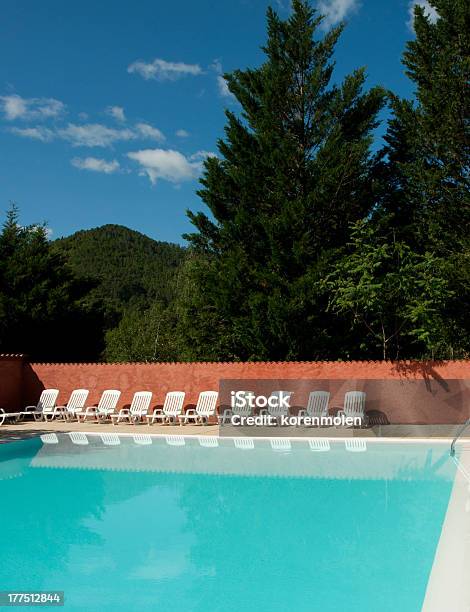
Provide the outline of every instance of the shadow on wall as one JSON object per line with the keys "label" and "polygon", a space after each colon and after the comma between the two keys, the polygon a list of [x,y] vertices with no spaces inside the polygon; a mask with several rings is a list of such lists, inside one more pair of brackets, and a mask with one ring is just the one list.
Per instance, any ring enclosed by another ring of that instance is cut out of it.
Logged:
{"label": "shadow on wall", "polygon": [[449,391],[449,386],[445,379],[438,373],[433,362],[429,361],[424,361],[422,362],[396,362],[393,366],[393,371],[397,372],[401,378],[409,379],[410,378],[422,378],[426,385],[427,390],[431,392],[431,381],[433,380],[445,391]]}
{"label": "shadow on wall", "polygon": [[23,373],[21,389],[21,404],[18,408],[23,408],[27,405],[34,405],[38,402],[41,392],[46,388],[29,363],[23,363]]}

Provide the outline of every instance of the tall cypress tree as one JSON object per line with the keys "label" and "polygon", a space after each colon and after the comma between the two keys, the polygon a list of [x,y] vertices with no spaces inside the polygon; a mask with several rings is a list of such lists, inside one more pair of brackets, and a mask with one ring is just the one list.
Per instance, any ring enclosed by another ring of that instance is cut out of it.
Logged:
{"label": "tall cypress tree", "polygon": [[292,16],[284,22],[271,8],[267,12],[268,38],[264,50],[267,59],[259,68],[236,71],[225,76],[230,90],[241,106],[240,115],[227,111],[226,137],[218,143],[220,157],[207,160],[199,194],[211,213],[188,213],[197,231],[187,236],[195,253],[188,264],[186,292],[180,311],[180,330],[185,337],[188,357],[210,359],[306,359],[324,356],[336,350],[331,341],[331,327],[318,294],[317,283],[325,261],[347,240],[349,224],[369,213],[374,201],[370,174],[376,160],[369,150],[384,96],[380,87],[364,92],[365,69],[356,70],[339,84],[332,84],[334,48],[343,29],[342,24],[319,38],[318,33],[322,18],[305,0],[292,0]]}
{"label": "tall cypress tree", "polygon": [[389,164],[389,180],[386,206],[398,215],[399,222],[407,228],[419,250],[431,249],[446,254],[468,246],[468,227],[470,223],[470,42],[470,3],[466,0],[431,0],[430,4],[438,11],[438,19],[433,23],[420,5],[415,6],[414,26],[416,37],[407,44],[403,59],[407,74],[415,86],[415,100],[411,101],[392,96],[393,117],[387,135]]}
{"label": "tall cypress tree", "polygon": [[433,22],[421,6],[416,6],[414,22],[415,37],[407,44],[403,59],[407,74],[415,86],[414,100],[405,100],[392,95],[393,114],[386,137],[387,146],[385,151],[387,155],[384,207],[391,215],[397,237],[406,241],[417,254],[440,257],[441,263],[435,272],[444,271],[444,277],[453,298],[447,298],[439,313],[442,323],[437,339],[435,355],[443,358],[468,357],[470,342],[470,326],[468,315],[470,295],[470,130],[470,4],[467,0],[429,0],[439,15]]}

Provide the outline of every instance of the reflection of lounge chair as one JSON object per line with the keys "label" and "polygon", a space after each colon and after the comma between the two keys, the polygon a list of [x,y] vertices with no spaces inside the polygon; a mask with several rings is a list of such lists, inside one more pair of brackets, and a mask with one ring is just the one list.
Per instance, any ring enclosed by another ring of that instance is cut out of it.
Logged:
{"label": "reflection of lounge chair", "polygon": [[97,407],[93,406],[89,406],[84,410],[76,411],[76,415],[79,422],[82,416],[84,422],[88,416],[92,416],[98,420],[106,420],[107,417],[114,413],[121,394],[120,390],[105,390],[100,399]]}
{"label": "reflection of lounge chair", "polygon": [[226,408],[223,413],[223,414],[218,417],[219,424],[225,425],[227,423],[231,423],[231,417],[234,415],[238,415],[244,417],[251,416],[253,412],[252,408],[247,400],[250,395],[255,395],[250,391],[237,391],[237,396],[239,396],[235,398],[235,404],[238,400],[238,398],[245,400],[244,406],[238,406],[236,405],[231,408]]}
{"label": "reflection of lounge chair", "polygon": [[22,414],[27,415],[31,414],[35,420],[45,420],[48,415],[54,416],[55,403],[59,393],[59,390],[55,389],[47,389],[42,391],[38,402],[36,406],[32,405],[26,407]]}
{"label": "reflection of lounge chair", "polygon": [[178,417],[182,414],[185,396],[185,392],[178,391],[167,392],[162,409],[157,409],[150,415],[146,416],[148,424],[152,424],[156,421],[160,421],[163,425],[165,423],[169,424],[178,422]]}
{"label": "reflection of lounge chair", "polygon": [[176,435],[169,435],[165,437],[166,441],[167,444],[171,446],[185,446],[185,440],[184,436]]}
{"label": "reflection of lounge chair", "polygon": [[330,443],[328,439],[324,438],[316,438],[312,439],[309,439],[308,442],[311,450],[315,452],[326,452],[330,450]]}
{"label": "reflection of lounge chair", "polygon": [[234,445],[237,449],[244,450],[253,450],[255,446],[254,445],[254,440],[251,438],[234,438]]}
{"label": "reflection of lounge chair", "polygon": [[367,451],[367,445],[365,440],[360,438],[353,438],[345,441],[345,447],[347,451],[352,452],[363,452]]}
{"label": "reflection of lounge chair", "polygon": [[151,445],[152,443],[152,439],[150,435],[142,434],[137,434],[133,436],[133,439],[136,444],[143,445]]}
{"label": "reflection of lounge chair", "polygon": [[299,411],[298,416],[303,417],[307,416],[307,417],[320,419],[323,417],[327,417],[329,413],[328,410],[329,401],[330,397],[330,393],[326,391],[312,391],[309,395],[308,403],[307,404],[307,408]]}
{"label": "reflection of lounge chair", "polygon": [[75,417],[77,412],[82,411],[86,404],[89,393],[88,389],[79,389],[73,391],[66,405],[64,406],[56,406],[55,410],[51,416],[52,419],[59,414],[66,420],[73,420]]}
{"label": "reflection of lounge chair", "polygon": [[83,433],[79,432],[70,432],[69,435],[70,440],[75,444],[80,445],[88,445],[89,443],[87,436]]}
{"label": "reflection of lounge chair", "polygon": [[54,433],[48,433],[40,436],[41,441],[45,444],[57,444],[59,441],[57,435]]}
{"label": "reflection of lounge chair", "polygon": [[183,414],[179,416],[180,425],[188,423],[191,419],[196,424],[207,424],[210,417],[216,415],[216,407],[218,396],[218,392],[214,391],[204,391],[200,393],[197,404],[195,409],[189,409]]}
{"label": "reflection of lounge chair", "polygon": [[272,450],[277,451],[283,452],[292,450],[291,449],[291,443],[289,439],[287,438],[274,438],[270,440],[270,442]]}
{"label": "reflection of lounge chair", "polygon": [[101,439],[104,445],[113,446],[121,444],[120,443],[120,439],[118,435],[117,434],[109,433],[105,433],[101,434]]}
{"label": "reflection of lounge chair", "polygon": [[367,425],[369,421],[368,417],[365,412],[366,393],[358,391],[350,391],[345,394],[344,404],[344,408],[338,411],[337,416],[342,416],[352,418],[360,418],[363,425]]}
{"label": "reflection of lounge chair", "polygon": [[219,446],[219,442],[217,437],[215,436],[210,435],[206,436],[199,436],[198,439],[200,446],[208,448],[214,448]]}
{"label": "reflection of lounge chair", "polygon": [[126,420],[135,424],[143,420],[147,415],[148,409],[149,409],[152,397],[152,392],[148,391],[139,391],[134,394],[131,404],[129,408],[123,408],[116,414],[110,414],[113,424],[115,424]]}

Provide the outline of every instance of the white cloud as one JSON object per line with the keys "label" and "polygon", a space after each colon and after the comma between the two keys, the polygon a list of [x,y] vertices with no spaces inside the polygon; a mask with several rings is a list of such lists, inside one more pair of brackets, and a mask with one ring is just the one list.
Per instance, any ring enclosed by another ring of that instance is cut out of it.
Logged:
{"label": "white cloud", "polygon": [[211,157],[217,157],[217,155],[213,152],[204,150],[200,150],[190,156],[189,159],[192,161],[197,161],[195,160],[204,161],[206,158]]}
{"label": "white cloud", "polygon": [[51,98],[24,98],[16,94],[0,96],[1,107],[6,119],[10,121],[18,119],[26,120],[37,119],[44,119],[56,117],[62,114],[65,110],[65,105],[58,100]]}
{"label": "white cloud", "polygon": [[223,97],[234,97],[232,93],[230,91],[227,83],[223,76],[219,75],[218,74],[217,79],[219,94]]}
{"label": "white cloud", "polygon": [[186,138],[190,136],[189,132],[184,129],[178,129],[175,134],[176,134],[177,137],[182,138]]}
{"label": "white cloud", "polygon": [[184,156],[183,154],[175,150],[153,149],[148,149],[128,153],[127,156],[131,159],[138,162],[141,168],[140,174],[147,175],[153,185],[158,179],[165,180],[177,184],[185,181],[192,180],[198,177],[202,168],[202,159],[207,157],[208,153],[201,151],[189,157]]}
{"label": "white cloud", "polygon": [[110,128],[101,124],[86,124],[80,125],[69,123],[66,128],[57,130],[58,137],[69,142],[74,146],[101,147],[105,147],[110,146],[118,141],[127,141],[137,138],[136,133],[130,129],[118,129]]}
{"label": "white cloud", "polygon": [[410,30],[414,31],[414,9],[416,5],[418,5],[424,8],[426,14],[429,18],[432,23],[435,23],[439,17],[437,10],[430,4],[429,0],[410,0],[409,4],[408,13],[409,16],[407,24]]}
{"label": "white cloud", "polygon": [[127,121],[126,120],[126,119],[123,107],[117,106],[108,106],[106,109],[106,113],[111,116],[118,121],[123,122]]}
{"label": "white cloud", "polygon": [[147,63],[139,60],[129,65],[128,70],[129,73],[137,73],[146,80],[176,80],[185,76],[196,76],[202,73],[201,67],[197,64],[188,64],[180,62],[168,62],[164,60],[156,58],[153,62]]}
{"label": "white cloud", "polygon": [[71,163],[73,166],[82,170],[86,170],[108,174],[110,174],[118,171],[120,167],[119,162],[115,159],[109,162],[103,159],[96,158],[92,157],[80,158],[76,157],[71,160]]}
{"label": "white cloud", "polygon": [[162,142],[166,139],[163,133],[158,129],[146,123],[136,123],[135,128],[138,132],[143,138],[155,140],[158,142]]}
{"label": "white cloud", "polygon": [[65,127],[50,129],[43,126],[37,126],[26,128],[11,127],[10,131],[22,137],[48,142],[54,139],[58,139],[67,141],[74,147],[108,147],[120,141],[123,142],[133,140],[154,140],[158,142],[163,142],[165,138],[164,134],[158,129],[147,123],[137,123],[133,128],[113,128],[100,124],[79,124],[69,123]]}
{"label": "white cloud", "polygon": [[42,142],[47,142],[51,141],[54,137],[54,132],[46,127],[40,126],[34,126],[36,127],[24,128],[17,128],[15,127],[10,129],[11,132],[19,136],[33,139],[38,140]]}
{"label": "white cloud", "polygon": [[223,75],[223,69],[220,60],[216,59],[210,66],[217,74],[217,85],[220,96],[228,98],[235,99],[235,97],[230,91],[227,83]]}
{"label": "white cloud", "polygon": [[325,16],[322,26],[325,30],[339,23],[352,13],[358,10],[360,5],[359,0],[319,0],[317,3],[317,8],[319,12]]}

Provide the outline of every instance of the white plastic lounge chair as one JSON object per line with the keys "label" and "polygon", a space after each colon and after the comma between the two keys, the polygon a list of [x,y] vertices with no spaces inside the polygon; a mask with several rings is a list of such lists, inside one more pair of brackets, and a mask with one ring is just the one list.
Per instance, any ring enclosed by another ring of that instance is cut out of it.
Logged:
{"label": "white plastic lounge chair", "polygon": [[35,420],[44,420],[49,415],[54,415],[55,404],[60,390],[54,389],[47,389],[42,391],[38,402],[36,406],[32,405],[26,407],[22,414],[27,415],[31,414]]}
{"label": "white plastic lounge chair", "polygon": [[185,446],[185,440],[184,436],[176,435],[169,435],[165,437],[166,441],[167,444],[171,446]]}
{"label": "white plastic lounge chair", "polygon": [[[241,407],[235,406],[232,408],[226,408],[223,413],[223,414],[218,416],[218,423],[224,425],[231,422],[231,417],[234,415],[244,416],[246,417],[252,415],[253,411],[251,407],[248,402],[245,402],[245,405]],[[254,393],[251,391],[237,391],[237,394],[242,394],[244,398]]]}
{"label": "white plastic lounge chair", "polygon": [[69,432],[69,437],[72,442],[77,445],[88,445],[89,443],[87,436],[83,433],[79,432]]}
{"label": "white plastic lounge chair", "polygon": [[117,434],[109,433],[105,433],[101,434],[101,439],[104,445],[113,446],[120,445],[120,439],[118,435]]}
{"label": "white plastic lounge chair", "polygon": [[363,439],[357,438],[353,438],[345,441],[345,447],[347,451],[352,452],[363,452],[367,451],[367,445],[365,440]]}
{"label": "white plastic lounge chair", "polygon": [[179,419],[180,425],[188,423],[190,420],[197,424],[207,424],[210,417],[216,415],[216,407],[218,396],[218,392],[214,391],[204,391],[200,393],[195,409],[190,409],[178,417]]}
{"label": "white plastic lounge chair", "polygon": [[89,416],[93,416],[97,420],[106,420],[107,417],[114,413],[122,391],[116,390],[105,390],[100,399],[97,407],[93,406],[89,406],[84,410],[76,411],[78,422],[82,416],[84,422]]}
{"label": "white plastic lounge chair", "polygon": [[154,423],[155,421],[159,421],[163,424],[178,423],[178,417],[182,414],[186,392],[178,391],[167,392],[162,409],[158,409],[146,417],[149,425]]}
{"label": "white plastic lounge chair", "polygon": [[291,443],[289,439],[287,438],[272,438],[270,441],[271,446],[272,450],[280,452],[290,451],[291,449]]}
{"label": "white plastic lounge chair", "polygon": [[121,409],[118,414],[110,414],[113,424],[119,423],[121,421],[126,421],[131,422],[134,424],[143,420],[147,415],[152,398],[152,392],[148,391],[139,391],[134,394],[130,407]]}
{"label": "white plastic lounge chair", "polygon": [[363,425],[367,426],[369,421],[368,417],[365,413],[366,393],[358,391],[350,391],[345,394],[344,408],[338,411],[337,416],[345,415],[343,417],[361,418]]}
{"label": "white plastic lounge chair", "polygon": [[51,420],[59,414],[64,420],[74,420],[76,413],[84,409],[90,391],[86,389],[78,389],[73,391],[66,405],[64,406],[56,406],[52,414],[46,416],[46,420],[50,417]]}
{"label": "white plastic lounge chair", "polygon": [[45,444],[57,444],[59,441],[57,435],[54,433],[48,433],[40,436],[41,441]]}
{"label": "white plastic lounge chair", "polygon": [[315,452],[325,452],[330,451],[330,443],[328,439],[324,438],[316,438],[312,439],[309,439],[308,442],[311,450]]}
{"label": "white plastic lounge chair", "polygon": [[219,446],[219,442],[217,437],[215,436],[210,435],[208,436],[199,436],[198,439],[200,446],[207,448],[214,448]]}
{"label": "white plastic lounge chair", "polygon": [[142,434],[137,434],[133,436],[133,439],[136,444],[143,445],[151,445],[152,443],[152,438],[150,435]]}
{"label": "white plastic lounge chair", "polygon": [[31,414],[28,412],[22,412],[24,411],[16,412],[7,412],[2,408],[0,408],[0,426],[3,425],[6,420],[6,419],[10,419],[16,422],[22,419],[22,417],[26,414]]}
{"label": "white plastic lounge chair", "polygon": [[[259,414],[266,415],[270,415],[274,417],[279,418],[283,416],[289,416],[290,412],[290,409],[279,403],[278,401],[276,406],[270,406],[268,402],[268,407],[261,410]],[[271,393],[270,398],[274,398],[275,397],[279,399],[281,397],[287,398],[290,407],[290,401],[294,393],[290,391],[275,391]]]}
{"label": "white plastic lounge chair", "polygon": [[237,449],[242,450],[253,450],[254,448],[254,440],[251,438],[247,438],[244,437],[240,438],[234,438],[234,445]]}
{"label": "white plastic lounge chair", "polygon": [[327,417],[329,413],[328,410],[329,401],[330,397],[330,393],[326,391],[312,391],[309,395],[308,403],[307,404],[307,408],[299,411],[298,417],[303,417],[307,416],[311,418],[316,418],[320,419],[323,417]]}

